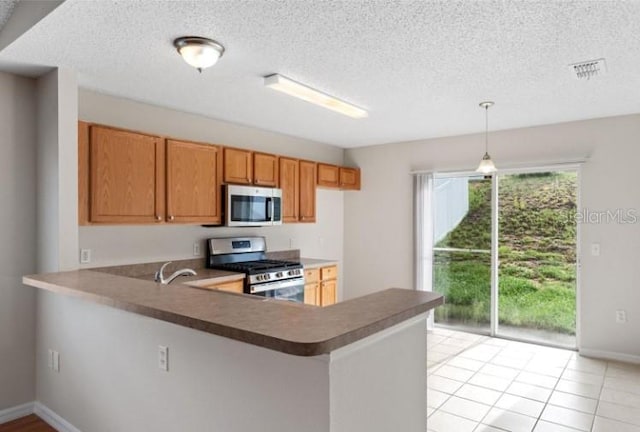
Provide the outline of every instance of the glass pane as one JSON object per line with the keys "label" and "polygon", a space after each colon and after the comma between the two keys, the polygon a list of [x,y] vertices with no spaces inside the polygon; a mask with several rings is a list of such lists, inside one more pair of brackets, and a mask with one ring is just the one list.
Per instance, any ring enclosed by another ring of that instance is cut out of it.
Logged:
{"label": "glass pane", "polygon": [[434,245],[433,282],[434,290],[445,295],[445,305],[435,309],[435,322],[460,329],[488,332],[490,328],[491,294],[491,180],[480,177],[462,177],[460,178],[437,178],[434,183],[435,214],[434,219]]}
{"label": "glass pane", "polygon": [[575,347],[576,309],[576,230],[577,172],[546,172],[533,174],[503,175],[499,177],[498,201],[499,209],[499,266],[498,313],[499,317],[498,334],[536,342]]}

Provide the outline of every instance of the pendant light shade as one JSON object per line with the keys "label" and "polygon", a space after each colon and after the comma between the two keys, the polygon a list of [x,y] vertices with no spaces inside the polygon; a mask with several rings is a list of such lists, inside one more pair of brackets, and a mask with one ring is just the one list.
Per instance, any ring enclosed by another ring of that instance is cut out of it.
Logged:
{"label": "pendant light shade", "polygon": [[496,167],[491,158],[488,152],[488,109],[495,104],[493,103],[495,102],[488,101],[482,102],[478,105],[485,109],[485,153],[476,171],[483,174],[490,174],[497,171]]}
{"label": "pendant light shade", "polygon": [[174,45],[184,61],[195,68],[200,72],[204,69],[213,66],[223,54],[225,50],[223,46],[214,40],[200,37],[188,36],[190,37],[182,37],[174,40]]}

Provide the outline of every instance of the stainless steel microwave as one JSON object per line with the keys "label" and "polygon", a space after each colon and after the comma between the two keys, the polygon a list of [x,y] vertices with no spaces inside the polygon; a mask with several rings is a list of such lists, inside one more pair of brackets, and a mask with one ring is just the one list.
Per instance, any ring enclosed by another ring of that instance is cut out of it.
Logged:
{"label": "stainless steel microwave", "polygon": [[282,225],[282,189],[228,185],[226,188],[226,195],[225,218],[227,226],[261,226]]}

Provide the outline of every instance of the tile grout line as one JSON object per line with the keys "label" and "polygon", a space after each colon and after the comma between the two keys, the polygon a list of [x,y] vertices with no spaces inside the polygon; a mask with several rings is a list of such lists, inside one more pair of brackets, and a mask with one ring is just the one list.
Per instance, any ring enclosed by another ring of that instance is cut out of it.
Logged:
{"label": "tile grout line", "polygon": [[600,387],[600,391],[599,391],[593,418],[591,425],[590,432],[592,432],[594,427],[595,427],[595,422],[600,404],[602,394],[604,387],[605,381],[609,367],[609,363],[610,362],[606,361],[605,366],[605,370],[603,376],[602,382]]}

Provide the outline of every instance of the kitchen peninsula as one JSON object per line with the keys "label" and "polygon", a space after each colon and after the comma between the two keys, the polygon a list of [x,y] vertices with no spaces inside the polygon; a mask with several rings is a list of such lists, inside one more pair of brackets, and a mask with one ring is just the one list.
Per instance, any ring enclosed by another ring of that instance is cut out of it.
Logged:
{"label": "kitchen peninsula", "polygon": [[[60,352],[61,369],[43,390],[60,395],[57,406],[50,407],[80,430],[233,431],[266,431],[345,432],[397,430],[423,432],[426,428],[426,312],[444,302],[439,294],[400,289],[389,289],[322,308],[252,296],[200,289],[177,282],[169,285],[92,270],[82,270],[23,277],[24,283],[47,291],[43,301],[57,303],[61,312],[56,328],[46,328],[49,338],[61,346],[49,348]],[[168,347],[168,371],[158,367],[158,346]],[[93,410],[102,410],[102,421],[96,422]],[[230,278],[229,274],[208,274],[208,278]],[[82,404],[86,409],[70,409],[72,404]],[[96,397],[82,398],[87,392]]]}

